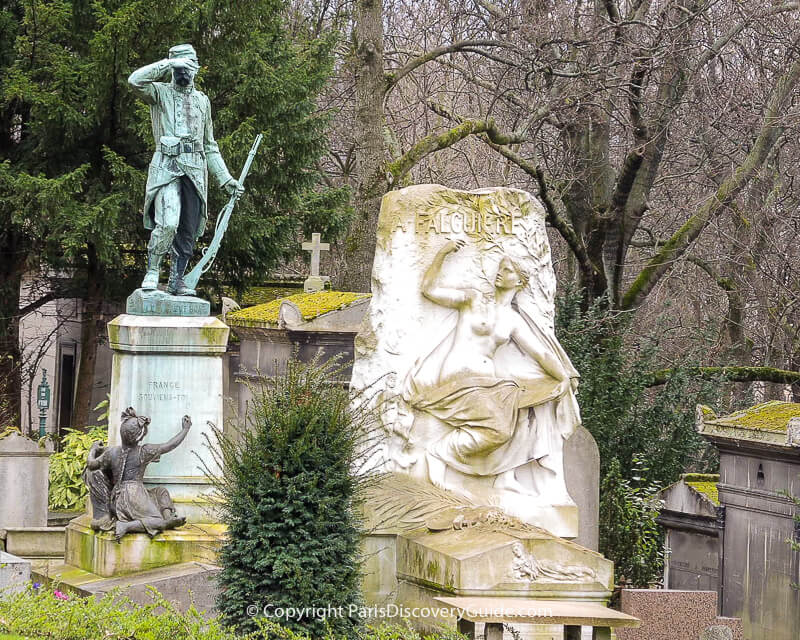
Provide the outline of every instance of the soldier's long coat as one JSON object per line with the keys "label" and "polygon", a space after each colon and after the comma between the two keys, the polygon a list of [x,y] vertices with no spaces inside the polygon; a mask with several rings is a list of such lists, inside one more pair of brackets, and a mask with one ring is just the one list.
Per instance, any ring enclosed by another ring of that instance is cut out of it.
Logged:
{"label": "soldier's long coat", "polygon": [[[207,189],[209,170],[221,186],[230,180],[231,176],[220,154],[213,133],[210,102],[207,96],[194,88],[185,90],[172,84],[158,81],[171,70],[169,60],[163,60],[135,70],[129,77],[129,84],[142,99],[149,104],[156,151],[149,166],[143,214],[144,227],[149,230],[154,229],[154,201],[159,189],[173,181],[185,176],[190,179],[202,201],[201,221],[195,234],[198,238],[204,231],[208,216],[207,205]],[[162,140],[170,138],[180,139],[179,152],[174,155],[162,152]],[[186,143],[191,144],[194,150],[187,152],[183,150]]]}

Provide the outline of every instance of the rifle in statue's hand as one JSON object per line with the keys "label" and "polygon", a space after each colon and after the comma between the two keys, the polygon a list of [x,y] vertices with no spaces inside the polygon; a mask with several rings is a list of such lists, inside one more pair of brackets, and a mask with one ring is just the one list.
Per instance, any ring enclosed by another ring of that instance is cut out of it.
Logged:
{"label": "rifle in statue's hand", "polygon": [[[229,201],[220,213],[217,219],[214,236],[208,247],[203,250],[203,254],[198,262],[184,278],[185,285],[191,289],[195,289],[202,274],[210,269],[216,256],[225,233],[236,202],[241,196],[240,192],[235,191],[230,197]],[[253,160],[263,137],[262,134],[258,134],[253,144],[246,160],[238,181],[240,186],[243,186]]]}

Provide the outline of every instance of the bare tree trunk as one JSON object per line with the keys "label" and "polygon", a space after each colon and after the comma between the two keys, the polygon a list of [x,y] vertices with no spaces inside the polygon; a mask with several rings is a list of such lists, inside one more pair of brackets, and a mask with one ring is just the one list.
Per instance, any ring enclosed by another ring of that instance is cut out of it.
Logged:
{"label": "bare tree trunk", "polygon": [[19,321],[18,308],[20,281],[20,273],[15,276],[4,280],[0,286],[0,428],[11,425],[19,425],[20,415],[21,372],[21,356],[19,348]]}
{"label": "bare tree trunk", "polygon": [[353,291],[370,291],[370,279],[375,250],[377,222],[382,197],[389,188],[386,176],[386,153],[383,133],[384,121],[384,100],[388,86],[384,70],[383,15],[383,0],[358,0],[356,4],[356,109],[355,196],[355,216],[348,234],[343,257],[344,266],[337,278],[337,287]]}

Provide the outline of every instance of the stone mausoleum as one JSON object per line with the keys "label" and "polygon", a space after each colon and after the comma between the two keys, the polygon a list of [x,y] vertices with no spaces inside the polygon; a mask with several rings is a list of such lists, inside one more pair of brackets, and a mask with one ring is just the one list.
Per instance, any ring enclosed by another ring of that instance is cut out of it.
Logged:
{"label": "stone mausoleum", "polygon": [[659,520],[667,531],[668,561],[665,568],[665,587],[672,589],[717,590],[720,615],[741,618],[747,640],[796,640],[800,626],[800,552],[793,550],[791,542],[800,542],[800,524],[797,507],[790,496],[800,496],[800,404],[773,401],[725,416],[718,416],[708,407],[698,407],[697,430],[718,449],[720,460],[719,478],[688,475],[662,493],[666,504]]}
{"label": "stone mausoleum", "polygon": [[661,492],[661,498],[664,502],[658,521],[666,530],[665,543],[664,585],[667,589],[718,591],[719,581],[720,538],[724,522],[717,489],[719,474],[684,474],[681,479]]}

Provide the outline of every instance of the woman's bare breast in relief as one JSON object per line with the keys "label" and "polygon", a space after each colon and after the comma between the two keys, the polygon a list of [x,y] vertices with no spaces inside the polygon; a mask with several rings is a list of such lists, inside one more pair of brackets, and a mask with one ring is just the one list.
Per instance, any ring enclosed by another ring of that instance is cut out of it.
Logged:
{"label": "woman's bare breast in relief", "polygon": [[496,376],[494,358],[497,348],[510,340],[511,324],[502,312],[487,305],[475,305],[475,308],[465,309],[460,312],[452,348],[444,360],[440,375],[440,381],[444,383],[462,376]]}

